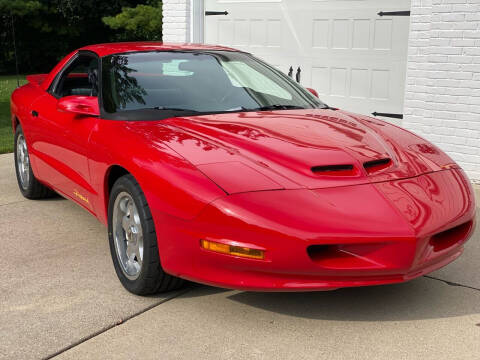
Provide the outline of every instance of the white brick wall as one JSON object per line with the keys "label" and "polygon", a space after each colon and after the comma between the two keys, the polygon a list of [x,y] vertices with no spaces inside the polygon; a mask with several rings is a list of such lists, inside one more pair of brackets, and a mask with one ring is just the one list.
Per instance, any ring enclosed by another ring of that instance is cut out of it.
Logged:
{"label": "white brick wall", "polygon": [[473,181],[480,181],[480,0],[412,0],[412,9],[405,105],[403,126],[430,140],[451,155],[466,171]]}
{"label": "white brick wall", "polygon": [[189,27],[190,23],[190,0],[163,0],[163,42],[175,42],[182,43],[190,41],[190,31]]}

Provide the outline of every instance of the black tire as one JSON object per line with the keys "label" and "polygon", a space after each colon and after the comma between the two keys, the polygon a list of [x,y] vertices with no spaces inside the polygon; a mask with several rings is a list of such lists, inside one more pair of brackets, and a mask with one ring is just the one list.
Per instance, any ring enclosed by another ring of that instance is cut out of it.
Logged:
{"label": "black tire", "polygon": [[49,198],[56,195],[56,193],[38,181],[33,172],[32,168],[30,164],[29,156],[27,150],[26,156],[28,159],[29,166],[28,169],[28,180],[23,183],[21,179],[18,160],[18,144],[19,138],[25,139],[22,128],[19,124],[16,129],[14,140],[14,158],[17,181],[20,191],[25,198],[32,199],[38,199]]}
{"label": "black tire", "polygon": [[[139,295],[146,295],[170,291],[180,288],[184,284],[184,280],[168,274],[163,271],[160,261],[155,228],[153,219],[145,197],[138,183],[132,175],[128,174],[119,178],[114,184],[110,194],[108,210],[108,235],[111,254],[116,273],[123,286],[131,293]],[[130,195],[134,202],[139,215],[143,236],[143,259],[139,273],[135,279],[129,279],[124,272],[117,253],[114,236],[113,216],[115,203],[118,196],[125,192]]]}

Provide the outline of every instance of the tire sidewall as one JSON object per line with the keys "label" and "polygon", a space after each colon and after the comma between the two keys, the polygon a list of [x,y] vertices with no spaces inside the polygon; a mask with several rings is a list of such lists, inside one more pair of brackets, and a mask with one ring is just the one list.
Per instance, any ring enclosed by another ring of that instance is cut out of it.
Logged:
{"label": "tire sidewall", "polygon": [[[156,259],[151,259],[151,254],[148,250],[152,241],[156,241],[156,237],[154,229],[150,229],[151,225],[147,224],[146,219],[152,215],[149,214],[148,205],[145,207],[146,201],[143,193],[139,188],[132,176],[127,175],[118,179],[113,186],[109,199],[108,210],[108,235],[111,255],[115,270],[123,286],[129,291],[135,294],[141,294],[147,280],[149,267],[151,263],[159,262],[158,254]],[[134,280],[128,279],[124,274],[116,252],[113,230],[113,213],[115,201],[118,196],[121,192],[127,192],[132,198],[138,211],[142,228],[144,247],[142,266],[138,278]]]}
{"label": "tire sidewall", "polygon": [[[17,160],[18,156],[17,151],[18,136],[23,135],[25,139],[25,137],[21,125],[17,125],[14,138],[14,158],[16,177],[18,186],[23,196],[27,198],[31,196],[32,190],[32,181],[34,178],[30,156],[30,154],[28,151],[29,161],[29,183],[27,188],[25,189],[22,185],[19,172]],[[27,145],[27,151],[28,149],[28,143]]]}

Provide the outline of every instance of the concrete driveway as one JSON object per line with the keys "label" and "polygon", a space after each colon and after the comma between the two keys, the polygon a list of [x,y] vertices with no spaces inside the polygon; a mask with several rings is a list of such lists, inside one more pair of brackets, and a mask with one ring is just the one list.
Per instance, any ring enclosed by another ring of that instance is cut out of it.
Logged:
{"label": "concrete driveway", "polygon": [[0,156],[0,359],[32,359],[45,358],[74,359],[322,359],[480,359],[480,230],[469,242],[465,253],[459,260],[440,271],[405,284],[364,288],[344,289],[331,292],[309,293],[255,293],[225,290],[198,285],[192,285],[179,292],[145,298],[128,294],[116,278],[111,261],[104,227],[93,217],[72,202],[60,198],[44,201],[28,201],[21,197],[15,180],[12,154]]}

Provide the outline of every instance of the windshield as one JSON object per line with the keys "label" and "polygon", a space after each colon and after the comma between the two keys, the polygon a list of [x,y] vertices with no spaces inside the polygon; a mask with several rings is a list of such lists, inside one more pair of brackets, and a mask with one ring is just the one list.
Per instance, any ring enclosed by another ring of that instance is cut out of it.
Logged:
{"label": "windshield", "polygon": [[129,119],[145,119],[152,118],[159,119],[174,116],[229,112],[326,107],[321,101],[281,72],[244,53],[225,51],[204,51],[200,52],[143,52],[112,55],[102,58],[102,91],[103,111],[108,118]]}

